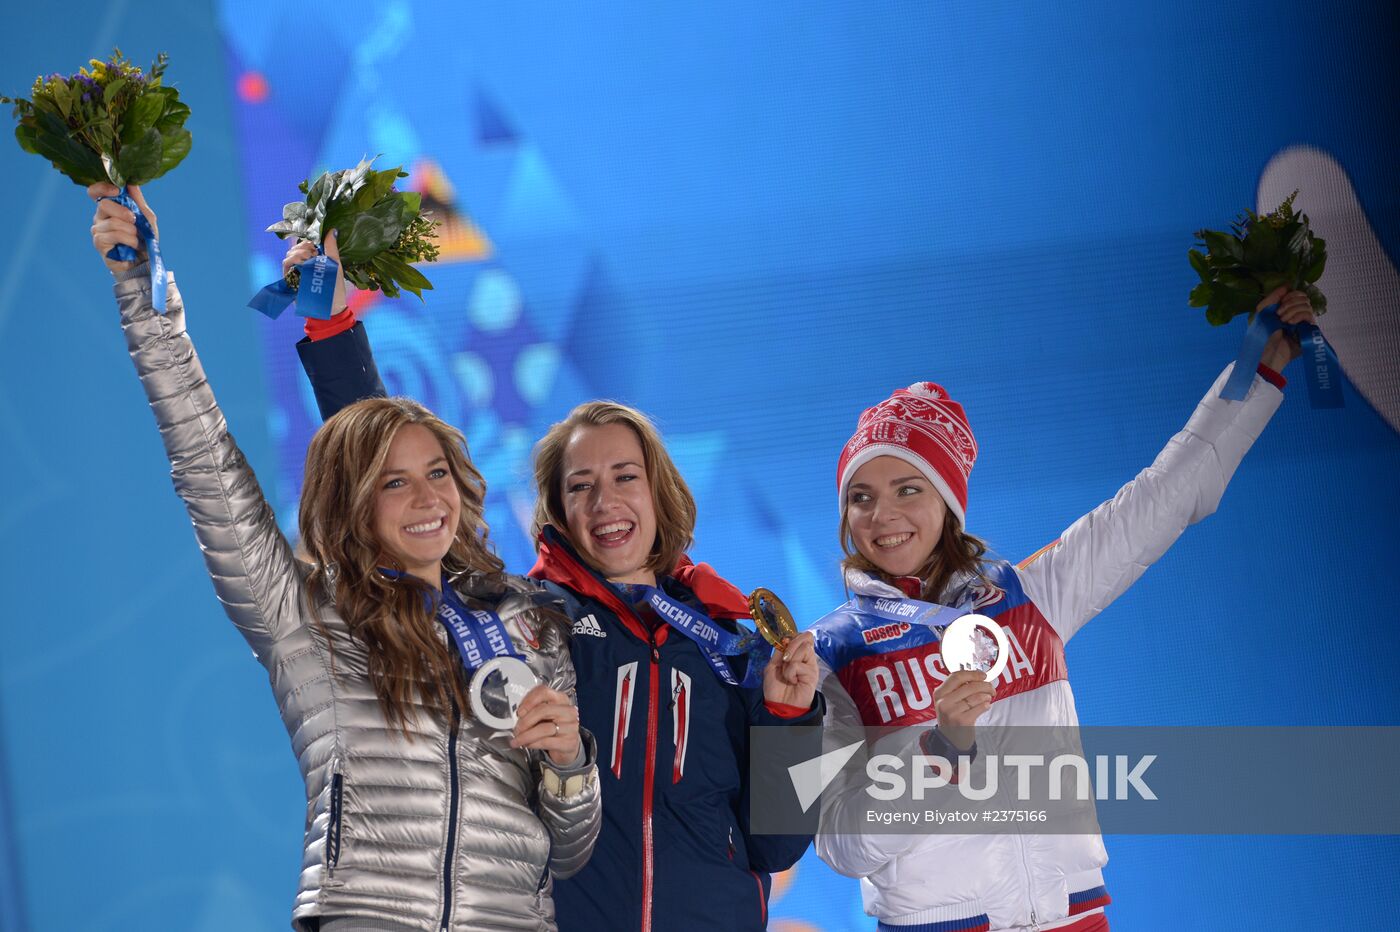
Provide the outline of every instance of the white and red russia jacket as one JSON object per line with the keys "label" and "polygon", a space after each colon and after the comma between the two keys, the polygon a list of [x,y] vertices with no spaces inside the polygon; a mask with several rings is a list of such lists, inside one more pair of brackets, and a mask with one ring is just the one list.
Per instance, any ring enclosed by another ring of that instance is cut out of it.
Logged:
{"label": "white and red russia jacket", "polygon": [[[997,683],[995,702],[977,723],[983,726],[1076,726],[1078,721],[1065,661],[1065,643],[1127,588],[1191,525],[1214,512],[1235,469],[1281,403],[1280,377],[1270,371],[1256,378],[1245,401],[1229,402],[1218,397],[1229,367],[1151,465],[1105,502],[1075,522],[1059,539],[1020,564],[987,562],[982,577],[955,580],[937,601],[993,617],[1007,634],[1012,658]],[[837,872],[860,879],[866,911],[886,924],[940,932],[1061,927],[1101,909],[1109,900],[1102,873],[1107,857],[1100,835],[915,834],[823,833],[817,836],[817,853]],[[935,720],[932,692],[946,676],[935,637],[862,611],[853,599],[814,625],[831,742],[868,727],[928,726]],[[847,586],[858,596],[906,598],[901,590],[860,572],[847,572]],[[835,786],[822,796],[824,813],[847,805],[865,807],[869,800]]]}

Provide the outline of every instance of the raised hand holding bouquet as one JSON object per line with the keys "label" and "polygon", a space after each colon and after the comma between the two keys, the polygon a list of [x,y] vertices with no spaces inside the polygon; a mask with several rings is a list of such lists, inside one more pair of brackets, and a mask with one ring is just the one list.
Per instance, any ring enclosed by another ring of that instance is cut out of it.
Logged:
{"label": "raised hand holding bouquet", "polygon": [[1228,231],[1200,230],[1195,235],[1207,252],[1192,248],[1187,256],[1202,281],[1190,291],[1190,306],[1207,308],[1206,319],[1214,326],[1224,325],[1243,313],[1249,315],[1249,325],[1231,376],[1221,391],[1221,398],[1243,400],[1267,346],[1284,339],[1293,345],[1289,359],[1304,351],[1308,358],[1308,386],[1313,407],[1342,407],[1341,374],[1335,356],[1314,320],[1326,311],[1327,300],[1316,284],[1323,272],[1327,259],[1325,241],[1312,234],[1307,216],[1293,209],[1296,190],[1273,212],[1261,216],[1247,209]]}
{"label": "raised hand holding bouquet", "polygon": [[[32,99],[0,97],[0,103],[14,103],[13,113],[19,122],[14,134],[23,150],[46,157],[58,170],[81,186],[110,183],[119,190],[113,199],[132,212],[150,263],[153,303],[158,313],[165,310],[165,273],[156,233],[126,189],[139,186],[165,174],[179,164],[191,150],[192,136],[183,126],[191,111],[180,99],[177,89],[162,84],[168,57],[162,52],[147,73],[131,64],[117,49],[108,61],[90,60],[91,72],[85,67],[68,76],[54,73],[37,77],[31,90]],[[134,262],[139,257],[136,248],[117,243],[106,256],[115,262]]]}
{"label": "raised hand holding bouquet", "polygon": [[415,192],[401,192],[394,189],[396,179],[408,176],[398,168],[378,171],[371,168],[373,160],[363,160],[356,168],[322,174],[313,181],[299,185],[306,199],[289,203],[283,209],[283,220],[266,228],[284,239],[292,237],[314,245],[318,254],[291,268],[284,277],[262,289],[248,305],[275,319],[295,300],[299,315],[324,319],[332,317],[337,261],[325,253],[325,239],[334,230],[344,279],[360,289],[380,290],[388,297],[396,297],[406,290],[420,297],[434,286],[411,264],[437,260],[436,225],[421,209],[421,195]]}

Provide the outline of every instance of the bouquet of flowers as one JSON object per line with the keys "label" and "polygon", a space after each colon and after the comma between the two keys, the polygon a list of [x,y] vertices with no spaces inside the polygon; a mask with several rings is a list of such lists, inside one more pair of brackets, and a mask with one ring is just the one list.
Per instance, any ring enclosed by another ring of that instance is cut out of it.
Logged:
{"label": "bouquet of flowers", "polygon": [[1316,315],[1326,311],[1326,298],[1315,284],[1323,273],[1327,257],[1325,241],[1312,234],[1307,216],[1294,211],[1295,190],[1274,212],[1261,216],[1247,209],[1228,231],[1198,230],[1195,235],[1206,254],[1193,247],[1188,253],[1189,261],[1202,280],[1190,293],[1189,305],[1207,308],[1207,320],[1213,325],[1224,325],[1240,314],[1249,314],[1252,322],[1258,301],[1279,287],[1306,292]]}
{"label": "bouquet of flowers", "polygon": [[[433,289],[431,282],[411,264],[435,261],[440,253],[435,241],[437,224],[422,209],[420,193],[395,191],[394,183],[408,174],[400,169],[373,170],[373,159],[361,161],[355,168],[325,173],[298,186],[306,198],[285,205],[282,220],[266,228],[284,239],[291,237],[313,242],[321,253],[324,234],[335,229],[341,265],[348,282],[361,289],[382,291],[387,297],[397,297],[405,290],[422,299],[422,291]],[[290,270],[282,281],[266,286],[251,306],[275,317],[298,295],[305,274],[323,275],[328,258],[322,254]],[[306,316],[329,316],[329,297],[319,289],[299,301],[299,312]]]}
{"label": "bouquet of flowers", "polygon": [[1202,280],[1189,293],[1190,306],[1207,308],[1207,320],[1213,325],[1224,325],[1244,313],[1250,322],[1232,372],[1219,393],[1222,398],[1238,401],[1246,398],[1270,335],[1283,329],[1297,339],[1308,363],[1307,375],[1310,398],[1314,407],[1342,407],[1341,374],[1335,355],[1318,327],[1312,323],[1284,324],[1272,306],[1256,310],[1261,299],[1280,288],[1305,292],[1315,315],[1326,313],[1327,300],[1316,284],[1323,273],[1327,258],[1325,241],[1313,234],[1307,216],[1295,210],[1293,204],[1298,192],[1294,190],[1274,212],[1262,215],[1246,210],[1228,231],[1200,230],[1195,234],[1205,253],[1193,247],[1188,253],[1189,261]]}
{"label": "bouquet of flowers", "polygon": [[116,49],[108,61],[94,60],[73,75],[52,74],[35,78],[30,99],[0,96],[0,103],[12,103],[19,123],[14,134],[23,150],[46,157],[56,168],[80,186],[109,181],[120,189],[156,179],[178,165],[191,150],[192,136],[183,126],[191,111],[179,98],[177,89],[162,84],[168,57],[162,52],[147,73],[134,66]]}

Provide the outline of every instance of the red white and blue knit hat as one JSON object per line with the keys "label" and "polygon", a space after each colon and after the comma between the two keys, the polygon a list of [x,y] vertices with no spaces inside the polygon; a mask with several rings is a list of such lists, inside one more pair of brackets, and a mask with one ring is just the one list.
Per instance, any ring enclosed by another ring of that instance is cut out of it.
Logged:
{"label": "red white and blue knit hat", "polygon": [[920,382],[894,392],[889,399],[865,411],[859,419],[857,430],[844,447],[838,463],[838,486],[841,513],[845,514],[848,488],[856,471],[865,463],[880,456],[895,456],[911,464],[932,483],[964,527],[968,492],[968,479],[977,455],[977,445],[962,406],[951,399],[942,387],[932,382]]}

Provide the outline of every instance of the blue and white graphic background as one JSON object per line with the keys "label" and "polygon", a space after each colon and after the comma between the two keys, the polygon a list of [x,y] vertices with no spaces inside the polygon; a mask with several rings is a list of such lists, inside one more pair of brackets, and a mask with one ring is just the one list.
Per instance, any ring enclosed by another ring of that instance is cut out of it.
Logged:
{"label": "blue and white graphic background", "polygon": [[[779,2],[757,5],[342,3],[324,17],[284,3],[81,3],[64,22],[26,8],[4,39],[3,91],[118,44],[140,61],[163,47],[194,114],[195,154],[149,190],[213,385],[287,527],[293,527],[302,453],[317,419],[292,348],[301,320],[262,321],[239,305],[276,274],[283,243],[262,231],[306,175],[378,153],[447,200],[460,223],[457,256],[427,271],[438,287],[426,301],[371,302],[363,308],[385,380],[462,427],[489,482],[492,535],[513,570],[530,565],[528,451],[545,426],[587,397],[618,397],[654,413],[701,504],[695,553],[744,586],[772,585],[806,621],[838,603],[833,464],[861,409],[916,378],[940,381],[967,407],[983,451],[971,484],[970,526],[1013,559],[1032,552],[1150,462],[1236,348],[1240,331],[1211,329],[1185,303],[1191,230],[1222,225],[1247,205],[1271,156],[1298,143],[1326,150],[1347,169],[1381,242],[1400,256],[1400,211],[1394,181],[1394,17],[1377,4],[1187,4],[1166,14],[1095,2],[1036,12],[1017,4]],[[0,654],[0,929],[284,928],[298,865],[302,792],[263,679],[214,601],[123,352],[87,235],[88,202],[43,163],[5,144],[0,161],[12,187],[12,225],[0,232],[0,422],[4,428],[6,647]],[[1354,392],[1344,412],[1311,412],[1300,381],[1240,471],[1223,505],[1069,647],[1081,718],[1093,724],[1400,724],[1395,688],[1400,437]],[[1400,850],[1394,838],[1191,838],[1109,838],[1114,928],[1387,926]],[[772,927],[788,931],[868,929],[855,885],[810,856],[778,885]]]}

